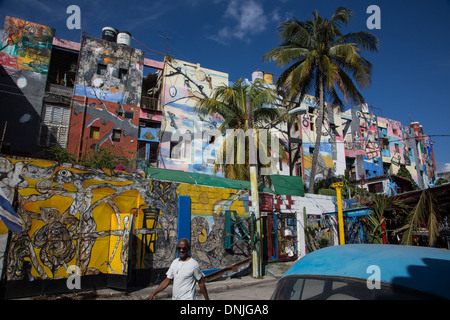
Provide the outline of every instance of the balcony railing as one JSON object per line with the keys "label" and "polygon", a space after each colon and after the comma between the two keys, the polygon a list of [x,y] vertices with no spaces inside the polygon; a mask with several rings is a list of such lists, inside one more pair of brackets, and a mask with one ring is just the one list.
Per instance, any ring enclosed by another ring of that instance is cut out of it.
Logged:
{"label": "balcony railing", "polygon": [[64,86],[56,84],[49,83],[48,86],[47,92],[58,95],[60,95],[68,97],[72,97],[73,93],[73,87]]}
{"label": "balcony railing", "polygon": [[161,111],[161,107],[158,98],[154,98],[145,96],[142,96],[141,99],[141,108],[151,110]]}

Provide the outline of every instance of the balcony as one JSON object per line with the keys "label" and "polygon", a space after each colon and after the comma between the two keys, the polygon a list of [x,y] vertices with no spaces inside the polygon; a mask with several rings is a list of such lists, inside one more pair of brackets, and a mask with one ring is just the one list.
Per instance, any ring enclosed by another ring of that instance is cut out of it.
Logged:
{"label": "balcony", "polygon": [[145,96],[142,96],[141,99],[141,108],[149,110],[162,111],[160,103],[158,98],[149,97]]}
{"label": "balcony", "polygon": [[56,84],[50,83],[49,82],[47,92],[57,95],[59,95],[67,97],[72,97],[73,93],[73,87],[64,86]]}

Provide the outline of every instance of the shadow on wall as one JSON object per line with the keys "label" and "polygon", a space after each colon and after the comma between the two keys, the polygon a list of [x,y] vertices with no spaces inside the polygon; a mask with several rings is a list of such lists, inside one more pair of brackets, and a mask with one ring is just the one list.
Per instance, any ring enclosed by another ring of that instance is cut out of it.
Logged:
{"label": "shadow on wall", "polygon": [[[0,110],[1,114],[0,127],[0,134],[2,134],[7,122],[1,153],[12,154],[24,156],[31,156],[37,151],[43,101],[46,75],[25,70],[17,69],[0,65]],[[56,141],[56,137],[50,137],[51,141]]]}

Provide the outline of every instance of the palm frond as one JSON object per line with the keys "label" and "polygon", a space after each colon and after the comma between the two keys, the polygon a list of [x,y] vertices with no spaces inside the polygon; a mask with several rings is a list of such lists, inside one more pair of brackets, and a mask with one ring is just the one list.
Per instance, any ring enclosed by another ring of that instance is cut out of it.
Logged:
{"label": "palm frond", "polygon": [[402,244],[411,245],[413,244],[413,236],[414,232],[419,230],[425,222],[429,235],[429,246],[433,246],[437,239],[439,232],[439,228],[442,222],[442,218],[437,207],[437,202],[435,197],[430,190],[426,189],[422,191],[419,200],[409,214],[407,218],[406,230],[402,238]]}

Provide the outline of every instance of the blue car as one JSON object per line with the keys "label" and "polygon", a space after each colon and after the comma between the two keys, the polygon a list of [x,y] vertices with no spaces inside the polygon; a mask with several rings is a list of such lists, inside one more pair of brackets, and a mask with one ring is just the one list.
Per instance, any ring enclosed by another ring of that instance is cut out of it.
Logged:
{"label": "blue car", "polygon": [[450,299],[450,251],[442,249],[413,246],[391,245],[350,244],[324,248],[308,254],[295,263],[284,275],[279,281],[271,298],[273,300],[372,300],[381,299],[385,300],[396,299]]}

